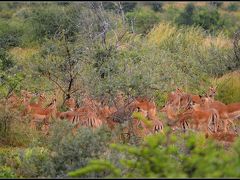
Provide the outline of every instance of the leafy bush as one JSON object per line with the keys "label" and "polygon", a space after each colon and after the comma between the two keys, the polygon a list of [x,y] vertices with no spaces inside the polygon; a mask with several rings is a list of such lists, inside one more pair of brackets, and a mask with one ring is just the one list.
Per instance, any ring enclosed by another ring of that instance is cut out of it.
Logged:
{"label": "leafy bush", "polygon": [[239,7],[237,3],[230,3],[227,8],[228,11],[237,11]]}
{"label": "leafy bush", "polygon": [[0,166],[0,178],[16,178],[17,177],[10,167],[4,166]]}
{"label": "leafy bush", "polygon": [[146,4],[150,5],[152,10],[156,12],[162,12],[163,10],[163,2],[147,2]]}
{"label": "leafy bush", "polygon": [[41,147],[34,147],[32,148],[28,148],[21,151],[19,151],[19,155],[20,163],[18,168],[17,169],[17,173],[22,176],[25,177],[29,177],[33,178],[40,177],[53,177],[55,174],[53,161],[52,163],[50,154],[51,155],[48,149]]}
{"label": "leafy bush", "polygon": [[188,3],[184,10],[178,17],[176,20],[176,23],[182,25],[193,25],[194,21],[193,20],[193,15],[195,12],[195,7],[193,3],[189,3],[189,5]]}
{"label": "leafy bush", "polygon": [[138,33],[144,34],[148,33],[155,24],[159,22],[159,18],[154,11],[148,10],[135,10],[137,11],[127,13],[126,16],[128,20],[130,26],[133,26],[135,32]]}
{"label": "leafy bush", "polygon": [[20,115],[19,113],[12,111],[11,111],[7,109],[6,111],[4,107],[1,107],[0,112],[0,133],[1,135],[0,142],[5,145],[16,146],[25,146],[31,143],[33,140],[38,134],[39,133],[35,132],[29,128],[29,124],[27,119],[21,120]]}
{"label": "leafy bush", "polygon": [[3,20],[4,19],[0,19],[0,47],[6,49],[10,48],[11,47],[15,47],[20,45],[21,43],[21,37],[23,34],[23,30],[21,26],[17,23]]}
{"label": "leafy bush", "polygon": [[56,173],[55,176],[59,176],[61,177],[66,176],[67,172],[86,165],[90,159],[95,158],[102,156],[104,152],[106,152],[107,145],[111,137],[104,128],[93,131],[92,129],[88,128],[80,128],[77,130],[75,136],[72,132],[73,125],[66,121],[61,122],[56,122],[50,130],[50,134],[46,145],[51,152],[52,156],[51,160],[54,164],[54,168]]}
{"label": "leafy bush", "polygon": [[[113,144],[110,146],[119,152],[127,155],[127,158],[119,158],[118,162],[122,165],[121,166],[117,166],[110,161],[105,159],[91,161],[86,167],[69,173],[70,176],[75,177],[80,177],[91,172],[104,172],[106,177],[119,177],[132,178],[141,177],[152,178],[175,177],[185,177],[189,178],[196,177],[239,177],[240,175],[238,169],[239,158],[235,158],[239,153],[239,139],[231,150],[233,151],[224,149],[221,145],[218,145],[211,140],[207,140],[202,134],[195,134],[192,133],[181,136],[169,135],[166,137],[162,135],[154,135],[147,138],[146,139],[145,143],[138,147],[126,145],[119,145]],[[224,168],[227,162],[228,168]],[[183,141],[178,142],[181,137]]]}
{"label": "leafy bush", "polygon": [[76,12],[74,9],[69,9],[68,7],[66,11],[64,11],[63,7],[59,6],[55,6],[51,3],[48,8],[40,6],[35,8],[31,13],[28,19],[32,28],[28,28],[28,33],[33,33],[32,41],[38,41],[42,42],[45,38],[52,38],[56,35],[60,33],[64,30],[67,37],[71,38],[77,30],[77,26],[74,22],[73,24],[72,21],[75,21],[77,17]]}
{"label": "leafy bush", "polygon": [[200,26],[206,30],[209,30],[211,32],[215,32],[219,29],[222,29],[224,25],[224,21],[221,17],[220,14],[216,8],[201,7],[203,8],[199,8],[193,16],[193,21],[195,25],[199,25]]}

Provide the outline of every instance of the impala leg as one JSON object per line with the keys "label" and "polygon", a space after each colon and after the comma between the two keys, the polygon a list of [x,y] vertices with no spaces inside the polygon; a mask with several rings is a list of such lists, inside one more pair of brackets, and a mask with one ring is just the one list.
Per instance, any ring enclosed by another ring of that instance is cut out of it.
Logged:
{"label": "impala leg", "polygon": [[230,122],[234,129],[234,131],[237,135],[237,128],[235,124],[232,119],[228,119],[228,122]]}

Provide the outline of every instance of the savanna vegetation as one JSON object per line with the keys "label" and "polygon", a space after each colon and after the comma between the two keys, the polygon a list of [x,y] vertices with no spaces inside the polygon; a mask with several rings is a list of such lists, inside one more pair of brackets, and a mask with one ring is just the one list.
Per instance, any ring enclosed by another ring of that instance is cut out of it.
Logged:
{"label": "savanna vegetation", "polygon": [[[62,178],[66,177],[103,178],[122,177],[129,178],[146,177],[150,178],[179,177],[193,178],[220,177],[240,177],[239,165],[240,145],[239,131],[240,93],[240,76],[239,72],[240,62],[240,14],[238,2],[136,2],[71,2],[0,2],[0,9],[0,177],[9,178]],[[200,117],[194,115],[196,102],[192,95],[196,95],[201,106],[205,108],[204,120],[197,128]],[[223,103],[220,110],[216,107],[210,107],[215,102]],[[214,132],[203,129],[209,126],[217,128]],[[233,119],[234,126],[230,126],[228,117]]]}

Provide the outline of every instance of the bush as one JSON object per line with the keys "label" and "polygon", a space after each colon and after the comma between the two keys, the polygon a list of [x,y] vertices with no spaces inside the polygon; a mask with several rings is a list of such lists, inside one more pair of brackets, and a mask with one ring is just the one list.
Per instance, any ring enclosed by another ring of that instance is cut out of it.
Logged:
{"label": "bush", "polygon": [[10,167],[4,166],[0,166],[0,178],[17,178],[17,177]]}
{"label": "bush", "polygon": [[161,2],[151,2],[147,4],[151,5],[151,9],[156,12],[162,12],[163,10],[162,6],[163,8],[163,3]]}
{"label": "bush", "polygon": [[179,16],[176,20],[176,23],[182,25],[193,25],[194,21],[193,20],[193,15],[195,12],[195,8],[194,4],[190,3],[189,5],[188,3],[184,10]]}
{"label": "bush", "polygon": [[230,3],[227,8],[228,11],[237,11],[239,7],[237,3]]}
{"label": "bush", "polygon": [[2,19],[0,19],[0,47],[6,49],[13,47],[19,46],[21,43],[21,37],[23,34],[23,30],[21,26],[17,23],[14,22],[10,23],[10,21],[6,21]]}
{"label": "bush", "polygon": [[1,144],[13,146],[25,146],[29,144],[36,138],[37,132],[32,131],[29,127],[29,124],[27,119],[21,119],[19,113],[13,111],[5,110],[4,107],[1,107],[0,112],[0,136],[1,134],[0,140]]}
{"label": "bush", "polygon": [[211,8],[205,7],[203,8],[199,8],[193,16],[193,21],[195,25],[198,25],[205,29],[205,30],[209,30],[211,32],[215,32],[219,29],[222,29],[224,25],[224,19],[223,21],[217,9],[215,8]]}
{"label": "bush", "polygon": [[19,175],[27,178],[31,178],[42,177],[40,178],[47,177],[54,177],[55,173],[54,165],[52,161],[51,160],[51,155],[49,150],[45,148],[41,147],[35,147],[33,148],[28,148],[19,152],[19,156],[20,162],[19,166],[17,169],[18,176]]}
{"label": "bush", "polygon": [[[69,173],[70,176],[75,177],[80,177],[91,172],[104,172],[106,177],[123,177],[127,178],[146,177],[146,178],[181,177],[189,178],[196,177],[240,177],[238,169],[239,158],[235,158],[239,155],[239,139],[231,150],[227,150],[220,145],[218,145],[211,140],[207,140],[202,134],[195,134],[191,133],[182,136],[178,136],[168,134],[167,137],[160,134],[151,136],[146,139],[145,143],[138,147],[112,144],[111,147],[115,149],[119,152],[127,155],[127,158],[119,158],[120,167],[109,161],[103,159],[101,160],[94,160],[89,163],[89,165],[83,168]],[[224,168],[227,162],[228,168]]]}
{"label": "bush", "polygon": [[77,130],[75,136],[72,132],[73,125],[66,121],[56,122],[50,130],[49,133],[50,133],[49,138],[47,142],[47,148],[51,151],[52,155],[52,161],[54,164],[54,168],[56,173],[55,176],[65,177],[67,172],[86,165],[90,159],[95,158],[102,156],[104,152],[106,152],[107,145],[111,137],[104,128],[93,130],[89,128],[82,127]]}
{"label": "bush", "polygon": [[130,26],[133,26],[134,30],[137,33],[143,34],[147,34],[155,24],[159,22],[159,18],[156,13],[153,12],[155,11],[147,10],[135,10],[137,11],[127,13],[126,16],[128,20]]}
{"label": "bush", "polygon": [[71,23],[78,19],[76,12],[77,13],[74,9],[68,8],[64,11],[63,7],[51,4],[47,7],[41,6],[34,8],[29,17],[27,20],[31,23],[29,24],[34,28],[29,28],[28,30],[28,34],[32,33],[33,34],[32,41],[38,41],[43,42],[44,38],[48,38],[48,39],[52,38],[56,35],[62,33],[63,29],[65,32],[65,34],[67,38],[71,39],[77,31],[77,23]]}

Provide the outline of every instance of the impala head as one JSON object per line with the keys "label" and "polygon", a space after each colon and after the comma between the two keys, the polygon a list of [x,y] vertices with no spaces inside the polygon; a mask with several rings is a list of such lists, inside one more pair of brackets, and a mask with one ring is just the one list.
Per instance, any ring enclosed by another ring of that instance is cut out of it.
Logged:
{"label": "impala head", "polygon": [[71,110],[73,110],[75,108],[76,104],[76,103],[75,99],[71,97],[72,98],[68,98],[65,102],[65,105]]}
{"label": "impala head", "polygon": [[208,91],[207,95],[211,98],[215,98],[214,97],[216,94],[216,90],[217,92],[216,87],[211,86]]}
{"label": "impala head", "polygon": [[206,95],[203,96],[201,96],[201,104],[199,105],[203,106],[207,106],[207,108],[212,101],[212,99]]}

